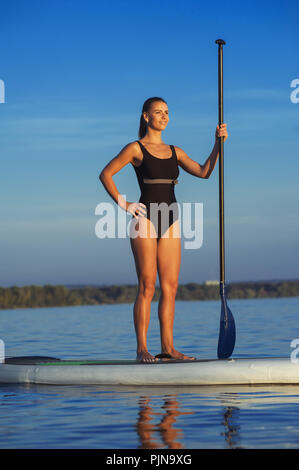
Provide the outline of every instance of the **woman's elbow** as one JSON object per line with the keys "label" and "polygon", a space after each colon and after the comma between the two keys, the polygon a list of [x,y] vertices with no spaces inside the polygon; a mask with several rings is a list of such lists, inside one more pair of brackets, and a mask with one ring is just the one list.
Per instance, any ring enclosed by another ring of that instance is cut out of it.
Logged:
{"label": "woman's elbow", "polygon": [[199,176],[200,178],[204,179],[208,179],[210,177],[210,173],[206,172],[201,172]]}
{"label": "woman's elbow", "polygon": [[106,177],[106,173],[105,170],[101,170],[103,171],[99,174],[99,179],[103,184],[104,182]]}
{"label": "woman's elbow", "polygon": [[209,172],[207,168],[205,168],[201,165],[199,165],[199,167],[197,171],[197,175],[195,176],[199,176],[197,177],[204,179],[208,179],[210,175],[209,176]]}

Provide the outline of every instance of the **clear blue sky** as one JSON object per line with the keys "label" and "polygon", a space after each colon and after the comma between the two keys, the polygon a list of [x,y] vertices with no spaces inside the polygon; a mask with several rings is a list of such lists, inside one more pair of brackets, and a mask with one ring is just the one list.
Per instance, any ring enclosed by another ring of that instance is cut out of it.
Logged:
{"label": "clear blue sky", "polygon": [[[299,278],[298,259],[298,176],[299,104],[290,102],[291,80],[299,78],[298,57],[298,1],[205,2],[188,0],[140,1],[31,1],[2,2],[0,20],[1,60],[0,77],[5,83],[5,103],[0,104],[1,171],[0,176],[1,206],[1,247],[0,286],[36,284],[89,284],[136,283],[136,273],[128,239],[100,240],[95,235],[95,205],[110,199],[97,177],[101,170],[128,142],[136,140],[141,107],[146,97],[163,96],[169,104],[170,122],[163,138],[166,142],[183,148],[191,158],[203,164],[212,149],[218,116],[217,101],[217,47],[214,40],[220,37],[227,41],[224,51],[224,115],[229,134],[225,147],[225,226],[227,282],[264,279]],[[218,230],[218,165],[209,180],[200,180],[182,171],[176,193],[178,201],[195,201],[204,203],[204,239],[202,249],[183,251],[180,282],[198,282],[219,277]],[[133,201],[140,196],[133,168],[126,167],[114,178],[119,191]]]}

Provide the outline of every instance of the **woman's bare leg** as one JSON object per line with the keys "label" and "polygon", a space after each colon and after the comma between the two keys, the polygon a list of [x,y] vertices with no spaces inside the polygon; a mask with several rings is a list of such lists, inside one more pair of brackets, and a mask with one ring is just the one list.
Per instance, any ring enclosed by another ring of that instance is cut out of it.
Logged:
{"label": "woman's bare leg", "polygon": [[[136,270],[138,278],[138,292],[134,307],[134,321],[137,343],[137,358],[143,362],[152,362],[157,359],[148,352],[147,343],[147,334],[150,318],[151,301],[155,292],[155,288],[157,271],[157,239],[148,237],[144,238],[140,237],[131,238],[131,246],[135,261]],[[142,223],[150,223],[146,218]]]}
{"label": "woman's bare leg", "polygon": [[172,237],[170,233],[168,238],[166,233],[163,238],[159,239],[157,245],[157,256],[159,279],[160,279],[161,295],[159,302],[158,311],[160,324],[161,344],[161,352],[170,355],[174,358],[181,359],[194,359],[181,353],[174,348],[173,335],[173,331],[175,311],[175,300],[178,284],[181,256],[181,239]]}

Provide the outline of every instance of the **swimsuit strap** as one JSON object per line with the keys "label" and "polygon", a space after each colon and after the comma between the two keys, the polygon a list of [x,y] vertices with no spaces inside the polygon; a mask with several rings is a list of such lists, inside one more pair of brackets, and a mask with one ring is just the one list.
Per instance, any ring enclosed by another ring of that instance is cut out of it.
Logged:
{"label": "swimsuit strap", "polygon": [[175,156],[176,162],[177,160],[177,155],[175,150],[174,145],[170,145],[171,148],[173,153]]}

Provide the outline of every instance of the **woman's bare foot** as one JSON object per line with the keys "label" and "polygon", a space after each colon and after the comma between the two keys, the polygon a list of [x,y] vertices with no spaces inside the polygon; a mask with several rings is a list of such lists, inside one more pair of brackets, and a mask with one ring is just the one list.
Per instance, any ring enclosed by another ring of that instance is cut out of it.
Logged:
{"label": "woman's bare foot", "polygon": [[142,350],[144,351],[137,352],[136,360],[137,360],[144,363],[148,363],[157,362],[158,359],[151,355],[147,350]]}
{"label": "woman's bare foot", "polygon": [[196,360],[196,358],[191,356],[184,355],[184,354],[174,349],[170,349],[172,350],[166,350],[162,351],[161,355],[171,356],[168,358],[179,360]]}

